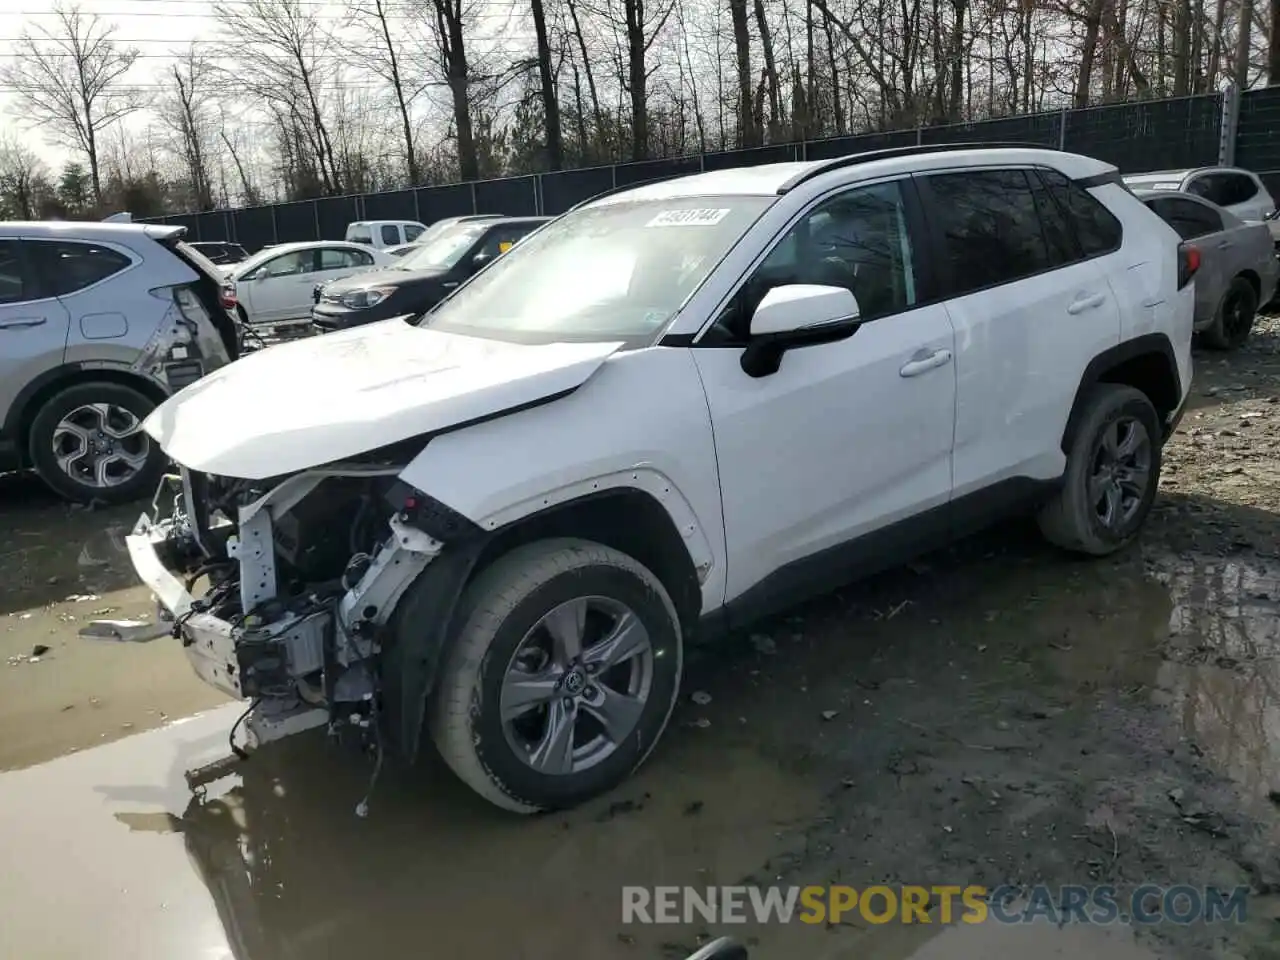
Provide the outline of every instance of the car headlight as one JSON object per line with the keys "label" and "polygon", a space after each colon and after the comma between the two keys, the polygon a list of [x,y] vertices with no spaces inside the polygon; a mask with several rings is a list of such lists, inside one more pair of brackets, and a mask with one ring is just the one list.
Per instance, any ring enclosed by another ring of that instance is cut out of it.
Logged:
{"label": "car headlight", "polygon": [[387,287],[383,288],[372,288],[343,294],[339,300],[342,305],[352,309],[361,309],[375,306],[391,296],[395,288]]}

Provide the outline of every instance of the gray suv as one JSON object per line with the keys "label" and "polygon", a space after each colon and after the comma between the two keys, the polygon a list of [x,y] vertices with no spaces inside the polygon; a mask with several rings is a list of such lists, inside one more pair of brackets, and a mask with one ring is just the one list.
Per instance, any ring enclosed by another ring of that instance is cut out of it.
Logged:
{"label": "gray suv", "polygon": [[143,419],[169,395],[238,356],[236,324],[221,302],[219,272],[206,258],[181,241],[184,227],[111,223],[49,222],[45,223],[0,223],[0,470],[32,468],[56,492],[73,501],[124,502],[154,491],[167,463],[161,450],[139,427]]}

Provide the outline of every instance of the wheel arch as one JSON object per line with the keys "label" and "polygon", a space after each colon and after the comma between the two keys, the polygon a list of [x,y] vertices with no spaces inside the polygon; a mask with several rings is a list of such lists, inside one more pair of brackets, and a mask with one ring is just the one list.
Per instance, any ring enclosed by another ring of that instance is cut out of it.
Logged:
{"label": "wheel arch", "polygon": [[1070,451],[1084,408],[1083,402],[1090,389],[1099,383],[1112,383],[1129,385],[1145,394],[1155,407],[1162,427],[1177,409],[1182,397],[1182,386],[1172,342],[1164,333],[1153,333],[1140,336],[1115,346],[1096,356],[1087,366],[1081,378],[1061,440],[1061,449],[1065,453]]}
{"label": "wheel arch", "polygon": [[1262,307],[1261,298],[1262,283],[1260,275],[1252,269],[1243,269],[1236,276],[1247,281],[1253,289],[1255,296],[1258,301],[1258,306]]}
{"label": "wheel arch", "polygon": [[[667,589],[686,633],[696,625],[703,609],[699,571],[671,514],[651,493],[636,486],[601,489],[557,503],[487,530],[455,516],[449,518],[457,537],[447,541],[440,555],[422,573],[393,615],[393,629],[398,637],[411,637],[410,644],[395,644],[387,650],[391,661],[384,671],[384,695],[401,751],[412,761],[420,749],[428,699],[436,690],[446,649],[457,628],[457,601],[464,590],[492,563],[519,546],[539,540],[566,537],[595,541],[627,554],[649,569]],[[453,514],[446,506],[433,504],[433,516]],[[401,628],[409,622],[414,625],[412,631]]]}
{"label": "wheel arch", "polygon": [[4,435],[13,439],[17,445],[24,466],[29,465],[28,445],[31,426],[38,412],[47,401],[65,389],[89,382],[107,382],[135,389],[158,405],[167,399],[168,394],[158,383],[125,367],[103,366],[76,363],[62,365],[51,369],[34,378],[19,392],[6,417],[3,427]]}

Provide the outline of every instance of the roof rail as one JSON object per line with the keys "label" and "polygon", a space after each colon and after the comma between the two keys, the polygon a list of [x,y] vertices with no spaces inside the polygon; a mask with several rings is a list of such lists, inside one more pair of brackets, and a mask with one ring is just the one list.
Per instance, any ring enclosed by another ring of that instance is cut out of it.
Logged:
{"label": "roof rail", "polygon": [[573,206],[566,212],[570,212],[604,198],[636,188],[652,184],[680,178],[692,175],[688,173],[682,173],[665,176],[661,176],[614,187],[586,199]]}
{"label": "roof rail", "polygon": [[878,149],[817,162],[813,166],[784,182],[777,190],[778,195],[783,195],[803,183],[832,170],[882,160],[944,152],[967,150],[1000,149],[1033,149],[1060,152],[1056,148],[1028,142],[965,142],[928,145],[922,144]]}

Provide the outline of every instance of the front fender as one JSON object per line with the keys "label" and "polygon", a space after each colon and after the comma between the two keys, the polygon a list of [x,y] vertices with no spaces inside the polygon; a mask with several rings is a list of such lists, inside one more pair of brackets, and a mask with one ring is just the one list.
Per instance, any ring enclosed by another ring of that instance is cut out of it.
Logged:
{"label": "front fender", "polygon": [[481,530],[491,531],[562,503],[612,489],[630,487],[649,493],[668,513],[682,537],[700,581],[703,612],[720,608],[724,599],[726,564],[719,482],[711,421],[700,378],[687,348],[653,347],[614,355],[578,391],[548,404],[515,412],[434,437],[400,474],[403,480],[475,523]]}

